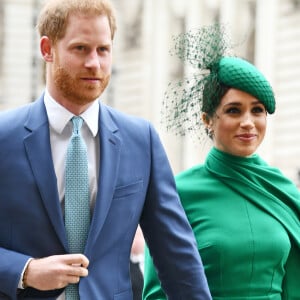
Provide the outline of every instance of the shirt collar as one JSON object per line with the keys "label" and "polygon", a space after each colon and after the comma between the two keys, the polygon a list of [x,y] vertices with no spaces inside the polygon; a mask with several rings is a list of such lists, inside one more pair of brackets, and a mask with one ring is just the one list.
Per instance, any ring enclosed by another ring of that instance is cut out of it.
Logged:
{"label": "shirt collar", "polygon": [[[64,129],[70,120],[74,115],[69,111],[52,98],[47,89],[46,89],[44,97],[44,101],[46,108],[47,113],[50,126],[58,133],[61,134]],[[85,111],[80,115],[84,120],[88,127],[94,137],[98,134],[99,104],[98,100],[94,100],[91,104],[86,111]]]}

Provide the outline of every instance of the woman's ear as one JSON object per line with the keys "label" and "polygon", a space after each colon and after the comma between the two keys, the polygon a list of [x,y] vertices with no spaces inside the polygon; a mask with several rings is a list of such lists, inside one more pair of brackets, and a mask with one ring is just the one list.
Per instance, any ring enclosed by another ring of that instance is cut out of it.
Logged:
{"label": "woman's ear", "polygon": [[202,113],[202,120],[205,126],[208,127],[210,124],[210,119],[207,114],[208,113]]}
{"label": "woman's ear", "polygon": [[45,62],[52,62],[53,60],[52,47],[52,43],[48,37],[47,36],[43,36],[40,41],[40,49],[43,59],[44,57]]}
{"label": "woman's ear", "polygon": [[203,113],[202,116],[202,120],[205,126],[205,130],[207,134],[209,137],[209,138],[213,139],[214,135],[214,131],[212,127],[213,123],[212,120],[213,119],[209,117],[207,113]]}

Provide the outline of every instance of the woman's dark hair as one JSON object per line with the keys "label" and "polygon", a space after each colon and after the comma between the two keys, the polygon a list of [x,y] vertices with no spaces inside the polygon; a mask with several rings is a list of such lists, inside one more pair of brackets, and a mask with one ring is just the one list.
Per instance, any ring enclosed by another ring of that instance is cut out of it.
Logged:
{"label": "woman's dark hair", "polygon": [[201,111],[206,113],[209,118],[213,116],[217,108],[220,103],[222,98],[226,93],[228,91],[230,87],[223,84],[219,82],[219,81],[216,77],[212,79],[212,76],[209,76],[204,86],[203,93],[203,99]]}

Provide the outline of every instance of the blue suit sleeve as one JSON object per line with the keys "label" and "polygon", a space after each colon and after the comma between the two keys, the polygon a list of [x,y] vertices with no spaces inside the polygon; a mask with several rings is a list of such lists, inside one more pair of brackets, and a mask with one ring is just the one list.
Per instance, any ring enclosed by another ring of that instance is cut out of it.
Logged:
{"label": "blue suit sleeve", "polygon": [[10,297],[8,298],[13,300],[17,299],[17,291],[20,278],[24,267],[26,263],[30,257],[19,253],[2,248],[0,248],[0,299],[1,297],[1,293]]}
{"label": "blue suit sleeve", "polygon": [[[176,189],[174,178],[165,152],[158,136],[154,129],[150,125],[151,163],[150,179],[144,208],[141,219],[141,224],[146,242],[149,248],[149,252],[153,260],[161,285],[169,300],[185,299],[194,300],[198,299],[205,300],[211,298],[201,259],[197,247],[195,238],[180,201]],[[145,264],[145,273],[149,267]]]}

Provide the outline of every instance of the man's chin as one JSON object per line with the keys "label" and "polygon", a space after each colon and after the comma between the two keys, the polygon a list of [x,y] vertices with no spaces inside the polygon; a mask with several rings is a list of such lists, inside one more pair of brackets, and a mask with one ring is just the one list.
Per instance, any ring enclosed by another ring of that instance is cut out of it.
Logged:
{"label": "man's chin", "polygon": [[98,89],[88,89],[88,90],[77,98],[81,100],[77,101],[85,104],[89,104],[88,103],[92,102],[98,98],[99,98],[103,91]]}

